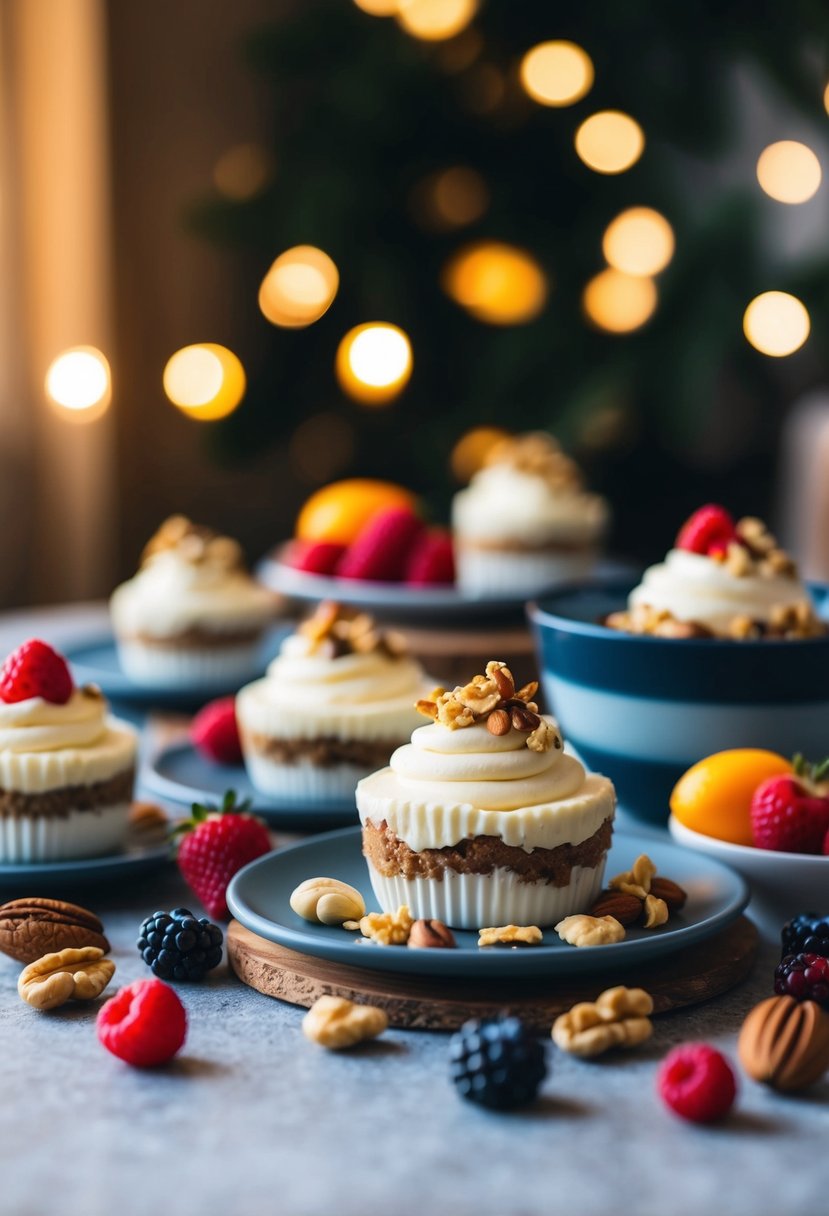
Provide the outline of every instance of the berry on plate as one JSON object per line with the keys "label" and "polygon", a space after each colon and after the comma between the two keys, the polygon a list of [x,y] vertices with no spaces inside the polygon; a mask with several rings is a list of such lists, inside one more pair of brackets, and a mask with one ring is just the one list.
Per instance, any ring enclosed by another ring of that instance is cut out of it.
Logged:
{"label": "berry on plate", "polygon": [[547,1073],[547,1066],[544,1046],[518,1017],[503,1016],[495,1019],[474,1019],[466,1022],[452,1037],[450,1044],[450,1076],[459,1094],[465,1098],[491,1108],[505,1110],[527,1105],[535,1099],[540,1085]]}
{"label": "berry on plate", "polygon": [[143,921],[140,929],[137,947],[144,961],[159,979],[182,981],[199,981],[221,962],[223,934],[220,928],[205,918],[197,918],[187,909],[179,908],[169,912],[157,911]]}
{"label": "berry on plate", "polygon": [[226,893],[229,882],[243,866],[270,851],[272,847],[267,829],[259,819],[247,813],[248,803],[237,805],[235,793],[228,791],[220,808],[193,803],[191,819],[176,826],[175,833],[180,839],[177,857],[179,868],[185,880],[212,917],[224,919],[228,916]]}
{"label": "berry on plate", "polygon": [[741,543],[734,519],[726,509],[716,504],[708,504],[696,510],[680,529],[675,542],[675,548],[706,556],[720,556],[725,554],[731,542]]}
{"label": "berry on plate", "polygon": [[741,748],[715,753],[701,760],[686,771],[674,787],[670,799],[670,808],[675,818],[691,830],[736,844],[749,845],[753,843],[750,807],[755,790],[766,778],[792,772],[792,763],[781,755],[761,749]]}
{"label": "berry on plate", "polygon": [[818,916],[814,913],[801,913],[790,920],[784,925],[781,933],[782,957],[803,953],[815,954],[829,957],[829,915]]}
{"label": "berry on plate", "polygon": [[774,992],[780,995],[789,995],[798,1000],[812,1000],[825,1009],[829,1009],[829,959],[817,954],[808,953],[785,956],[775,969]]}
{"label": "berry on plate", "polygon": [[326,541],[307,540],[294,540],[289,543],[285,550],[283,561],[289,566],[304,572],[330,576],[347,548],[344,544]]}
{"label": "berry on plate", "polygon": [[207,759],[218,764],[236,765],[242,763],[242,750],[235,710],[235,697],[229,696],[214,700],[205,705],[194,717],[191,723],[189,733],[191,741],[198,752]]}
{"label": "berry on plate", "polygon": [[297,520],[296,535],[300,541],[327,541],[345,545],[352,543],[363,528],[378,511],[391,507],[401,507],[412,509],[416,506],[416,497],[402,486],[386,481],[363,478],[356,478],[334,482],[316,491],[305,503]]}
{"label": "berry on plate", "polygon": [[812,854],[821,854],[829,827],[829,790],[826,779],[829,772],[829,760],[817,765],[810,765],[800,756],[795,756],[793,774],[773,776],[767,779],[755,790],[751,804],[751,821],[753,842],[756,847],[768,850]]}
{"label": "berry on plate", "polygon": [[66,660],[46,643],[38,639],[30,639],[19,646],[7,657],[0,671],[0,699],[5,703],[15,703],[38,697],[55,704],[66,704],[74,692],[74,684]]}
{"label": "berry on plate", "polygon": [[187,1015],[181,1000],[172,988],[159,979],[138,980],[123,988],[102,1006],[98,1013],[96,1027],[99,1040],[111,1053],[135,1067],[153,1067],[164,1063],[173,1057],[184,1044],[187,1028]]}
{"label": "berry on plate", "polygon": [[408,507],[390,507],[375,514],[346,551],[336,569],[336,575],[345,578],[388,582],[402,580],[409,554],[425,525]]}
{"label": "berry on plate", "polygon": [[736,1082],[733,1070],[724,1056],[714,1048],[704,1043],[690,1043],[681,1045],[670,1052],[661,1064],[657,1077],[658,1092],[668,1107],[681,1117],[692,1122],[707,1123],[722,1119],[731,1110],[736,1094]]}
{"label": "berry on plate", "polygon": [[455,568],[453,546],[450,534],[444,529],[432,529],[421,534],[415,541],[409,553],[404,573],[405,581],[411,585],[442,585],[453,584],[455,580]]}

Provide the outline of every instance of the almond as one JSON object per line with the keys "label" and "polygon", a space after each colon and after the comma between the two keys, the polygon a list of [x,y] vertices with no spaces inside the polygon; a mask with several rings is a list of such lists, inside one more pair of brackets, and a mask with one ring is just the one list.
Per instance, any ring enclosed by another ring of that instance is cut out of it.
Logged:
{"label": "almond", "polygon": [[743,1023],[738,1040],[738,1053],[742,1066],[751,1077],[782,1091],[795,1091],[806,1087],[819,1079],[829,1067],[829,1016],[813,1001],[798,1002],[792,996],[782,995],[766,999],[751,1010]]}
{"label": "almond", "polygon": [[499,736],[504,735],[510,731],[511,727],[511,722],[510,713],[505,709],[496,709],[489,714],[486,720],[487,729],[495,736]]}
{"label": "almond", "polygon": [[687,892],[678,884],[669,879],[659,876],[654,876],[651,881],[650,892],[654,897],[662,900],[667,904],[669,912],[672,914],[682,909],[687,900]]}
{"label": "almond", "polygon": [[515,693],[514,683],[507,668],[496,668],[492,670],[492,677],[502,698],[506,700],[513,697]]}
{"label": "almond", "polygon": [[641,917],[643,906],[642,901],[635,896],[620,891],[610,890],[604,890],[599,896],[590,909],[590,915],[596,917],[611,916],[624,926],[631,926]]}
{"label": "almond", "polygon": [[517,730],[525,733],[529,733],[535,730],[540,725],[541,721],[539,716],[525,708],[513,707],[511,711],[511,718],[512,726]]}

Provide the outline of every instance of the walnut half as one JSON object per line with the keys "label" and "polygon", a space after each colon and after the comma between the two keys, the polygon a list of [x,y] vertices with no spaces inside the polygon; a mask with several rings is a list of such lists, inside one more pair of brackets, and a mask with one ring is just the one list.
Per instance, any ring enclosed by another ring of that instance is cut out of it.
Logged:
{"label": "walnut half", "polygon": [[577,947],[591,947],[612,944],[622,941],[625,936],[625,927],[613,917],[608,915],[597,917],[584,914],[577,914],[566,917],[555,926],[555,930],[562,940]]}
{"label": "walnut half", "polygon": [[388,1027],[388,1018],[384,1011],[372,1006],[357,1004],[347,999],[330,995],[325,995],[317,999],[302,1021],[303,1032],[307,1038],[331,1050],[340,1050],[352,1047],[362,1041],[376,1037]]}
{"label": "walnut half", "polygon": [[613,1047],[632,1047],[648,1038],[653,1031],[649,1016],[653,1011],[653,1000],[643,989],[619,986],[602,992],[595,1002],[581,1002],[557,1018],[552,1027],[552,1039],[561,1049],[580,1057],[593,1057]]}
{"label": "walnut half", "polygon": [[70,1000],[93,1000],[103,992],[115,972],[115,965],[110,959],[104,958],[102,949],[95,947],[67,948],[55,953],[48,954],[25,967],[18,980],[18,991],[21,999],[38,1010],[46,1010],[58,1007]]}

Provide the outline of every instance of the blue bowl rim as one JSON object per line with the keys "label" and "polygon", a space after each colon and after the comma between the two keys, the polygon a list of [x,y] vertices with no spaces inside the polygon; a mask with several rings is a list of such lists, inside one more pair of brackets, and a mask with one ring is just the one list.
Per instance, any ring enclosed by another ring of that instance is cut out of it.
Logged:
{"label": "blue bowl rim", "polygon": [[[623,644],[637,643],[670,649],[676,646],[677,639],[627,633],[596,622],[581,621],[556,613],[546,606],[567,597],[582,593],[617,595],[625,599],[635,584],[627,580],[606,581],[577,581],[560,587],[540,600],[530,600],[526,606],[527,616],[533,625],[561,630],[572,634],[599,639],[610,643]],[[690,647],[709,650],[737,645],[742,652],[755,650],[765,653],[771,648],[810,647],[829,647],[829,630],[824,637],[792,639],[767,639],[741,640],[726,638],[706,638],[682,639],[683,650]],[[809,579],[805,584],[810,593],[829,599],[829,584]]]}

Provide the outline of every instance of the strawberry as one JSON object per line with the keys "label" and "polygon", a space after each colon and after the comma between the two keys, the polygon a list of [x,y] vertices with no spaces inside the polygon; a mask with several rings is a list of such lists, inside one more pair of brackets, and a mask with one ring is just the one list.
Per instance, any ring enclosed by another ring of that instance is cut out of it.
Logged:
{"label": "strawberry", "polygon": [[696,511],[685,523],[680,530],[675,542],[675,548],[684,550],[707,556],[723,555],[727,550],[729,543],[734,542],[741,543],[737,533],[734,519],[726,509],[716,504],[707,504]]}
{"label": "strawberry", "polygon": [[381,581],[398,581],[402,579],[408,556],[424,527],[422,522],[410,509],[395,507],[385,509],[373,515],[344,554],[336,569],[336,574],[346,578]]}
{"label": "strawberry", "polygon": [[829,827],[829,759],[818,765],[810,765],[799,755],[794,760],[794,773],[774,776],[763,782],[754,793],[751,805],[751,819],[753,839],[756,847],[776,851],[816,854],[824,850]]}
{"label": "strawberry", "polygon": [[326,575],[332,574],[338,562],[345,552],[346,545],[327,541],[301,540],[290,541],[285,552],[284,560],[287,565],[305,572]]}
{"label": "strawberry", "polygon": [[229,696],[214,700],[206,704],[194,717],[191,723],[189,733],[191,741],[200,754],[209,760],[219,764],[233,765],[242,763],[242,751],[235,711],[235,697]]}
{"label": "strawberry", "polygon": [[64,704],[69,701],[74,689],[72,677],[65,659],[46,643],[37,639],[30,639],[19,646],[7,657],[0,672],[0,700],[6,703],[14,703],[37,697],[55,704]]}
{"label": "strawberry", "polygon": [[405,570],[405,581],[412,585],[442,585],[455,583],[455,572],[453,548],[450,534],[442,529],[432,529],[422,534],[415,542],[409,554]]}
{"label": "strawberry", "polygon": [[271,850],[270,836],[263,822],[247,813],[248,801],[237,806],[235,793],[227,791],[220,808],[193,803],[192,818],[176,827],[175,834],[181,836],[177,858],[180,872],[212,918],[228,918],[226,893],[229,882],[242,867]]}

